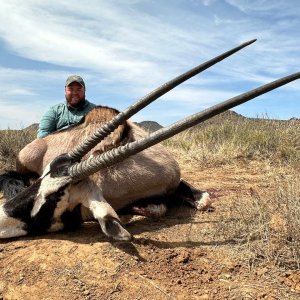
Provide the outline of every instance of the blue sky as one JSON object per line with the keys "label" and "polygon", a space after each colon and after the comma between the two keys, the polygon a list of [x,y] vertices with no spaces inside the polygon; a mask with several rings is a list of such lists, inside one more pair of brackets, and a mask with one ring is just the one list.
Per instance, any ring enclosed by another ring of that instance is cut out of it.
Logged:
{"label": "blue sky", "polygon": [[[217,103],[281,77],[300,71],[300,0],[163,0],[94,0],[84,1],[54,0],[11,0],[0,2],[0,96],[0,129],[14,128],[19,129],[38,122],[45,111],[52,105],[64,101],[64,86],[66,78],[71,74],[79,74],[85,79],[87,88],[87,99],[97,104],[112,106],[120,110],[124,109],[161,84],[205,61],[246,41],[257,38],[257,42],[178,87],[162,97],[132,118],[134,121],[153,120],[165,126],[190,114],[195,113]],[[252,117],[267,115],[271,118],[284,119],[300,116],[300,81],[298,80],[235,108],[236,112]]]}

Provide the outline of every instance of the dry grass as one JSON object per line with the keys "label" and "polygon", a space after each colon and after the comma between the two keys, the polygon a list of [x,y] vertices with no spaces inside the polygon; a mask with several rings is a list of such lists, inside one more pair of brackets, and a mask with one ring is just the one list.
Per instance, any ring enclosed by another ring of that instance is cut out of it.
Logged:
{"label": "dry grass", "polygon": [[15,160],[18,153],[24,146],[33,140],[36,136],[36,130],[2,130],[0,133],[0,169],[10,169],[14,168],[15,164]]}
{"label": "dry grass", "polygon": [[234,121],[225,118],[222,122],[214,123],[210,122],[207,126],[200,126],[197,128],[188,130],[170,139],[164,143],[182,162],[187,163],[187,162],[198,163],[205,167],[210,166],[215,166],[234,162],[238,159],[255,160],[269,160],[273,163],[299,165],[300,161],[300,138],[299,134],[300,126],[300,122],[286,122],[264,119],[255,119],[239,118]]}
{"label": "dry grass", "polygon": [[[249,261],[249,266],[254,266],[262,262],[268,262],[273,263],[282,268],[289,269],[300,270],[300,180],[299,173],[293,172],[288,175],[284,174],[273,174],[273,182],[269,189],[273,192],[267,192],[263,190],[254,189],[250,189],[249,196],[243,199],[237,197],[230,203],[224,218],[219,221],[214,234],[227,240],[235,240],[240,246],[238,256]],[[267,175],[272,177],[272,174]]]}
{"label": "dry grass", "polygon": [[233,121],[228,119],[189,130],[174,137],[164,143],[174,154],[182,165],[190,164],[208,168],[235,166],[239,168],[241,161],[245,164],[256,162],[260,165],[269,165],[269,172],[261,175],[269,185],[268,189],[252,188],[249,192],[249,196],[243,199],[238,196],[227,204],[229,205],[224,217],[220,220],[213,233],[217,239],[235,240],[239,244],[241,253],[237,254],[244,259],[248,259],[251,266],[261,262],[271,262],[283,268],[300,270],[300,165],[300,122],[295,121],[283,122],[265,119],[254,119],[240,118]]}

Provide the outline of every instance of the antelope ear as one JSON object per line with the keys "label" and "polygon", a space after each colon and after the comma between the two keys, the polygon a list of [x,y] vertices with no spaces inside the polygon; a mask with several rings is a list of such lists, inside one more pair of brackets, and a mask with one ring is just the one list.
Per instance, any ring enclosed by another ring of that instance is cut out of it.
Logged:
{"label": "antelope ear", "polygon": [[50,164],[50,176],[53,178],[58,177],[69,176],[69,169],[74,162],[74,161],[68,154],[64,153],[55,158]]}
{"label": "antelope ear", "polygon": [[111,237],[116,240],[119,240],[128,241],[132,240],[132,236],[128,231],[123,228],[120,222],[120,221],[113,217],[109,216],[109,217],[104,218],[100,223],[102,231],[109,237]]}

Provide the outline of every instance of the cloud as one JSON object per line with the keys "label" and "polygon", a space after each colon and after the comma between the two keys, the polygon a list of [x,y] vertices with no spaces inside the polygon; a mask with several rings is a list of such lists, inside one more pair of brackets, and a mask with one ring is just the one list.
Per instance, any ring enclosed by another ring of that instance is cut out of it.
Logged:
{"label": "cloud", "polygon": [[[195,47],[196,42],[179,27],[167,22],[163,22],[159,18],[140,10],[129,9],[125,2],[120,1],[109,3],[105,1],[89,1],[89,9],[86,9],[86,4],[74,3],[70,7],[67,1],[31,1],[15,4],[19,1],[11,1],[7,3],[0,3],[2,24],[0,30],[1,35],[14,53],[26,58],[67,67],[73,67],[99,71],[109,75],[113,72],[117,80],[125,78],[132,81],[144,76],[145,72],[159,74],[164,71],[160,67],[160,62],[175,61],[178,56],[178,52]],[[14,11],[14,14],[7,14],[6,11]],[[170,43],[161,42],[168,39]],[[169,52],[166,58],[165,52]]]}
{"label": "cloud", "polygon": [[36,95],[36,94],[29,90],[18,88],[15,89],[7,90],[4,92],[4,95],[8,95],[9,96],[14,95],[29,96]]}
{"label": "cloud", "polygon": [[[133,1],[131,6],[126,5],[124,1],[89,1],[89,9],[82,3],[74,3],[70,6],[67,1],[28,1],[21,4],[16,1],[11,1],[7,3],[0,3],[2,24],[0,30],[1,35],[14,53],[29,59],[46,62],[59,66],[80,68],[100,73],[115,81],[125,81],[140,84],[145,78],[151,82],[162,81],[182,65],[195,61],[196,55],[207,57],[214,45],[220,48],[228,45],[216,40],[220,33],[210,26],[210,19],[191,12],[187,13],[180,12],[180,6],[169,9],[178,17],[165,19],[147,12],[143,5],[148,1]],[[233,21],[215,15],[215,22],[229,25]],[[156,8],[165,11],[168,4],[160,4]],[[7,15],[6,11],[15,11]],[[155,79],[148,75],[154,75]]]}
{"label": "cloud", "polygon": [[[172,109],[164,113],[169,115],[182,114],[182,102],[192,112],[198,108],[199,98],[202,106],[209,105],[217,101],[297,71],[299,67],[298,56],[300,49],[298,29],[300,21],[297,16],[300,6],[295,0],[288,1],[278,0],[277,2],[258,0],[252,2],[232,0],[221,1],[205,0],[174,1],[168,0],[159,2],[144,0],[92,0],[88,3],[63,0],[25,1],[12,0],[0,2],[0,38],[5,46],[1,51],[8,51],[11,57],[23,58],[24,65],[15,69],[7,62],[0,67],[1,116],[8,113],[2,106],[13,111],[25,111],[31,107],[30,118],[23,117],[29,122],[39,118],[46,107],[64,99],[63,90],[65,78],[71,73],[77,73],[83,76],[87,83],[88,94],[92,101],[121,108],[126,107],[134,100],[142,96],[158,86],[191,68],[241,43],[254,38],[258,38],[257,42],[208,70],[169,93],[158,103],[163,106],[172,103]],[[299,85],[293,83],[284,88],[287,93],[299,91]]]}
{"label": "cloud", "polygon": [[296,0],[285,1],[285,0],[270,1],[264,0],[253,0],[250,2],[247,0],[224,0],[229,4],[245,13],[253,14],[262,13],[266,15],[278,15],[279,11],[281,17],[294,16],[299,14],[300,10],[299,6],[299,2]]}
{"label": "cloud", "polygon": [[0,110],[1,116],[5,116],[5,118],[0,118],[0,128],[5,129],[11,128],[12,129],[22,129],[33,123],[38,123],[39,117],[40,119],[40,114],[35,110],[33,110],[31,106],[21,106],[13,104],[7,104],[4,106],[2,105]]}
{"label": "cloud", "polygon": [[15,128],[20,128],[25,127],[33,123],[37,123],[45,110],[45,108],[56,103],[58,98],[62,99],[63,95],[63,91],[64,81],[67,76],[67,72],[57,71],[46,71],[42,72],[35,70],[30,70],[6,68],[1,67],[0,70],[0,104],[0,128],[4,129],[8,127]]}
{"label": "cloud", "polygon": [[199,1],[195,0],[195,2],[200,2],[205,6],[209,6],[216,2],[216,0],[201,0]]}

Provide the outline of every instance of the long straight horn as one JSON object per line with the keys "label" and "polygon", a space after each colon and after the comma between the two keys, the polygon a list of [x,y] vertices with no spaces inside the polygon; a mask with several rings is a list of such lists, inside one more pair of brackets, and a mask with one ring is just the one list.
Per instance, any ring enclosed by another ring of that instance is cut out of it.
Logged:
{"label": "long straight horn", "polygon": [[282,78],[239,95],[209,108],[203,111],[190,116],[167,127],[161,129],[151,134],[145,138],[113,149],[98,156],[92,157],[84,161],[70,167],[70,175],[74,180],[74,181],[82,179],[98,171],[103,168],[111,166],[131,156],[162,141],[171,137],[180,132],[204,121],[214,116],[263,94],[300,78],[300,72]]}
{"label": "long straight horn", "polygon": [[129,107],[124,111],[120,113],[115,117],[100,128],[91,136],[86,139],[83,143],[79,145],[71,151],[68,155],[75,160],[79,160],[88,152],[93,148],[118,127],[120,125],[143,108],[148,105],[180,84],[203,71],[230,56],[236,52],[249,45],[255,42],[257,39],[253,39],[238,46],[208,61],[195,67],[179,76],[165,83],[145,96]]}

